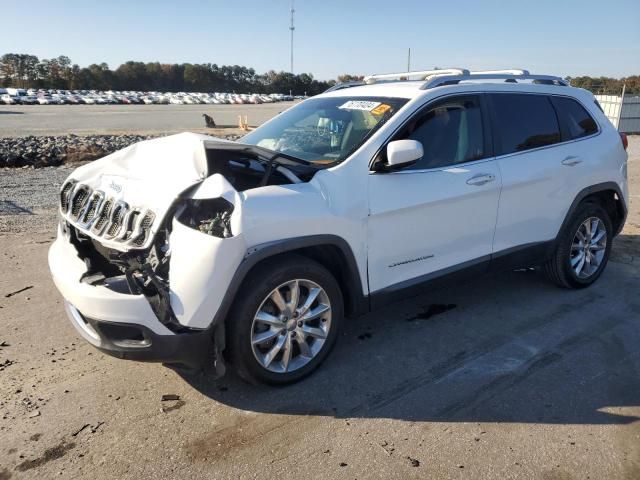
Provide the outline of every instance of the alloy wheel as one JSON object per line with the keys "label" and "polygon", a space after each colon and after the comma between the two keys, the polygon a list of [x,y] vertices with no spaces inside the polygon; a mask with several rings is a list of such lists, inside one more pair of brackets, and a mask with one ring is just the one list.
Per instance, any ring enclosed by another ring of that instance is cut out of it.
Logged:
{"label": "alloy wheel", "polygon": [[596,273],[602,262],[604,257],[607,244],[607,233],[606,228],[602,220],[596,217],[589,217],[580,224],[572,242],[570,257],[571,267],[576,275],[580,279],[587,279]]}
{"label": "alloy wheel", "polygon": [[251,330],[251,345],[254,356],[262,367],[272,372],[283,373],[296,371],[311,361],[320,352],[328,337],[331,326],[331,304],[328,296],[324,289],[314,282],[303,279],[296,279],[282,284],[271,291],[262,302],[254,317]]}

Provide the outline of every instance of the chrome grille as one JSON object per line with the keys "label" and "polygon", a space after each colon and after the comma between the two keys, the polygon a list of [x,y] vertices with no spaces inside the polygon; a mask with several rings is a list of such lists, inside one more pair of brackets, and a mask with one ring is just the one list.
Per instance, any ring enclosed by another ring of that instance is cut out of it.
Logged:
{"label": "chrome grille", "polygon": [[60,192],[60,208],[63,215],[80,229],[91,232],[94,236],[136,248],[143,248],[151,238],[151,228],[155,219],[154,213],[147,209],[133,208],[124,201],[106,197],[105,193],[99,190],[92,191],[89,187],[70,180],[63,185]]}

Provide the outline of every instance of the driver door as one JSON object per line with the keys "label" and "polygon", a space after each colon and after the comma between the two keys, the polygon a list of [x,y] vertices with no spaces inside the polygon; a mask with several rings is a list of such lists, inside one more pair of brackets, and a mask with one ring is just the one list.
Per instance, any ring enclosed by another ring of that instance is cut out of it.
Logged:
{"label": "driver door", "polygon": [[[368,264],[370,292],[374,298],[387,298],[386,294],[400,296],[420,293],[419,287],[422,282],[471,266],[479,270],[486,268],[492,251],[501,182],[499,169],[493,159],[486,112],[481,95],[450,96],[428,105],[414,116],[392,140],[409,139],[421,141],[425,155],[413,165],[397,171],[376,171],[369,174]],[[385,147],[373,165],[385,163]]]}

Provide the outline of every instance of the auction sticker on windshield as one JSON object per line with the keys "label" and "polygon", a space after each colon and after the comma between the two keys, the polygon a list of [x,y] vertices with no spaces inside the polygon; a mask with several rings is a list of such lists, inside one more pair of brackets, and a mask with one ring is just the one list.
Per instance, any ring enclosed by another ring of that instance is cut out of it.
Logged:
{"label": "auction sticker on windshield", "polygon": [[380,104],[370,111],[374,115],[382,115],[389,111],[391,108],[391,106],[387,104]]}
{"label": "auction sticker on windshield", "polygon": [[381,102],[370,101],[354,100],[350,100],[345,103],[338,108],[342,109],[355,110],[371,111],[375,108],[381,104]]}

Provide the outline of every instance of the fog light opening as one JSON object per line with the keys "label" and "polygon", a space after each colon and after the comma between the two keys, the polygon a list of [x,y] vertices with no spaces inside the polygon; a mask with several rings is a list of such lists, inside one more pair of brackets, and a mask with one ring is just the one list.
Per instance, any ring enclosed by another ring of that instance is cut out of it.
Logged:
{"label": "fog light opening", "polygon": [[80,313],[74,306],[66,302],[65,307],[69,315],[78,327],[90,337],[97,342],[100,343],[100,337],[95,330]]}

